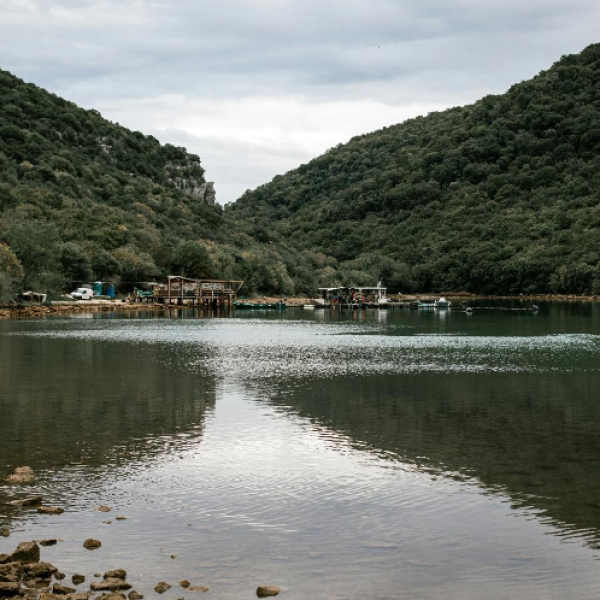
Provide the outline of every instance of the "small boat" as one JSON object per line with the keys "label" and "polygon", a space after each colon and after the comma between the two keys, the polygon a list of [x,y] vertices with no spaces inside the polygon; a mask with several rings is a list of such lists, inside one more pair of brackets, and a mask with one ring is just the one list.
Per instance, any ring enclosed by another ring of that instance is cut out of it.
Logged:
{"label": "small boat", "polygon": [[309,310],[314,310],[316,307],[316,305],[312,304],[307,304],[303,305],[303,308]]}
{"label": "small boat", "polygon": [[434,302],[434,307],[440,309],[446,309],[451,308],[452,304],[452,302],[447,300],[443,297],[440,297],[439,299]]}
{"label": "small boat", "polygon": [[287,305],[283,302],[279,301],[274,303],[264,303],[241,301],[234,301],[233,304],[234,308],[239,309],[257,309],[282,310],[287,308]]}

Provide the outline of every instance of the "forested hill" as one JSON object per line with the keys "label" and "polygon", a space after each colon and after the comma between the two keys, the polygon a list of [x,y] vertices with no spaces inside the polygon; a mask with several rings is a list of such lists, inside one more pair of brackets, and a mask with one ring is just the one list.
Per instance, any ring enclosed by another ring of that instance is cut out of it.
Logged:
{"label": "forested hill", "polygon": [[0,70],[0,300],[24,287],[42,291],[62,291],[76,281],[95,279],[137,281],[158,277],[172,270],[191,269],[189,263],[207,262],[205,245],[199,245],[198,239],[213,240],[222,222],[222,211],[214,205],[213,185],[206,184],[199,158],[182,148],[160,144],[156,139],[109,122],[94,110],[84,110],[34,85],[25,83],[8,72]]}
{"label": "forested hill", "polygon": [[226,216],[253,235],[278,246],[283,255],[296,256],[295,280],[325,285],[339,282],[373,284],[381,277],[392,291],[429,290],[466,290],[483,293],[556,292],[600,292],[600,46],[596,43],[577,55],[566,56],[530,81],[515,85],[505,94],[485,97],[474,105],[431,114],[357,138],[249,193],[227,208]]}

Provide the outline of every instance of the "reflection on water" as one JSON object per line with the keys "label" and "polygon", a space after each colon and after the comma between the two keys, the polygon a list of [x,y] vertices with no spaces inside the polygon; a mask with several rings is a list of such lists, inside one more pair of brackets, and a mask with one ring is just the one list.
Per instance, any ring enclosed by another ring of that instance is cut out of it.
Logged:
{"label": "reflection on water", "polygon": [[[60,518],[0,509],[0,518],[20,530],[0,543],[0,553],[12,548],[21,539],[56,536],[66,540],[44,554],[65,570],[92,572],[123,566],[138,589],[148,594],[159,579],[174,583],[184,578],[209,587],[214,598],[248,598],[259,582],[280,584],[289,598],[535,598],[598,597],[596,549],[600,540],[598,408],[595,394],[600,382],[598,311],[589,306],[543,307],[542,314],[480,312],[470,316],[460,313],[374,312],[338,315],[325,312],[251,315],[209,320],[178,313],[178,319],[67,319],[0,323],[0,446],[3,474],[19,464],[31,464],[40,475],[32,489],[69,508]],[[106,502],[130,519],[104,526],[107,516],[92,509]],[[96,553],[79,554],[82,539],[92,536],[102,538],[103,548]],[[0,489],[3,498],[24,492],[6,485]]]}

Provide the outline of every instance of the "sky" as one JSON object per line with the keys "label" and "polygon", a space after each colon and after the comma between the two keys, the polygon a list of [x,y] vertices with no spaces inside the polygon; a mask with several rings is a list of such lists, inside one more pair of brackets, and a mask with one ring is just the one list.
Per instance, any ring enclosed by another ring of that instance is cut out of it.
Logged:
{"label": "sky", "polygon": [[499,93],[547,68],[565,54],[578,52],[600,39],[600,2],[596,0],[0,0],[0,67],[84,107],[99,110],[107,119],[199,154],[208,180],[214,182],[221,205],[317,156],[352,137],[434,111],[471,103],[490,93]]}

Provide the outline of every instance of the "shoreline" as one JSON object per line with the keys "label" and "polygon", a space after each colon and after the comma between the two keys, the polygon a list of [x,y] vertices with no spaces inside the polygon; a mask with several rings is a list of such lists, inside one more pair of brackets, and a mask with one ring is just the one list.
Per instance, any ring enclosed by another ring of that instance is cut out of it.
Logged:
{"label": "shoreline", "polygon": [[[160,312],[168,310],[188,310],[188,306],[133,302],[115,301],[104,301],[61,302],[50,304],[33,304],[14,306],[0,306],[0,319],[20,319],[82,313],[109,312]],[[464,293],[446,292],[441,294],[424,293],[407,294],[402,296],[390,295],[395,301],[405,302],[422,301],[432,301],[442,296],[452,300],[522,301],[563,302],[600,302],[600,297],[595,295],[555,294],[511,295],[483,295]],[[288,307],[301,307],[309,302],[312,298],[304,297],[290,297],[284,299]],[[273,302],[281,301],[282,297],[266,297],[259,298],[264,301]]]}

